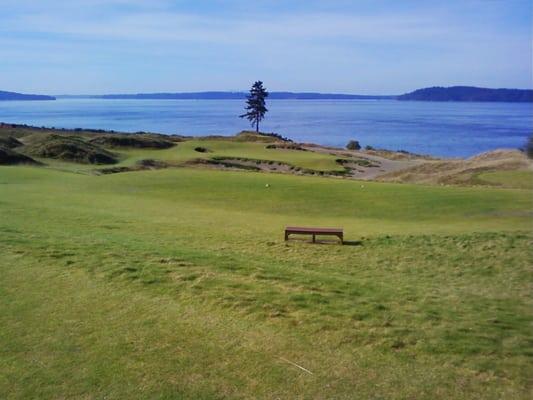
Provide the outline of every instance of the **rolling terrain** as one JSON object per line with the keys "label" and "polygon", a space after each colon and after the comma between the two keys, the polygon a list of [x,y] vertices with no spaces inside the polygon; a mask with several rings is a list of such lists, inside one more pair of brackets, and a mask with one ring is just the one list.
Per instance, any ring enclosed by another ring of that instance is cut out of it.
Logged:
{"label": "rolling terrain", "polygon": [[[531,230],[532,205],[530,164],[519,154],[497,153],[470,160],[439,160],[416,155],[382,151],[352,152],[289,142],[277,137],[244,133],[232,138],[215,137],[193,138],[142,133],[126,135],[84,130],[66,131],[2,125],[0,146],[40,164],[0,165],[0,393],[11,399],[101,398],[190,399],[259,398],[356,398],[528,399],[533,369]],[[282,241],[285,225],[343,226],[347,243],[344,247],[326,241],[314,245],[305,240]],[[441,163],[456,163],[458,181],[440,178],[443,170],[454,169]],[[382,169],[383,179],[424,183],[374,182],[368,173]],[[438,175],[427,172],[432,164]]]}
{"label": "rolling terrain", "polygon": [[[143,132],[128,134],[110,131],[77,129],[73,130],[41,128],[0,123],[0,165],[29,162],[52,168],[81,171],[92,174],[105,174],[152,169],[188,167],[292,174],[296,175],[323,176],[350,179],[429,184],[518,188],[530,187],[533,179],[533,165],[524,152],[519,150],[502,149],[488,152],[466,159],[442,159],[407,152],[376,149],[353,151],[307,143],[295,143],[278,135],[244,131],[232,137],[222,136],[188,137],[176,135],[165,135]],[[508,175],[509,179],[497,179]]]}

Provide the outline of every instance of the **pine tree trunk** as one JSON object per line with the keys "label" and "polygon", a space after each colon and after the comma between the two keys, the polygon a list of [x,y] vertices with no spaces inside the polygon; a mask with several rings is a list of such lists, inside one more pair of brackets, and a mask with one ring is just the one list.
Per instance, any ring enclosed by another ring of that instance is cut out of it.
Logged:
{"label": "pine tree trunk", "polygon": [[257,119],[256,122],[256,132],[259,133],[259,119]]}

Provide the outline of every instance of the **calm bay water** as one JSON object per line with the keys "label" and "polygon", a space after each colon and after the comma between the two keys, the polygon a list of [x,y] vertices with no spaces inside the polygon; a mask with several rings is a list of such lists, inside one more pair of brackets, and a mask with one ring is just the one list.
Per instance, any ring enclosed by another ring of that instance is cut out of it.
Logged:
{"label": "calm bay water", "polygon": [[[389,100],[270,100],[267,105],[270,111],[262,125],[262,131],[275,132],[299,142],[312,142],[326,145],[343,146],[351,139],[359,140],[362,145],[443,156],[467,156],[497,148],[515,148],[523,146],[527,138],[533,131],[533,105],[508,103],[404,102]],[[40,126],[72,128],[80,127],[132,132],[143,131],[189,135],[205,135],[209,134],[230,135],[249,128],[247,121],[237,117],[243,111],[243,101],[237,100],[112,100],[90,99],[60,99],[55,101],[10,101],[0,102],[0,121]]]}

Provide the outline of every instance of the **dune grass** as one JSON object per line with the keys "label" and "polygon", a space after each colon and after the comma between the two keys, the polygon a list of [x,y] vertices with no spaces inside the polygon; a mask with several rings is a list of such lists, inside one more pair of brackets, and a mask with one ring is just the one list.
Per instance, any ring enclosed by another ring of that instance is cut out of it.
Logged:
{"label": "dune grass", "polygon": [[[416,186],[256,173],[177,169],[94,176],[32,167],[7,167],[0,169],[0,392],[11,398],[208,398],[355,398],[528,398],[533,362],[531,236],[529,229],[533,207],[530,190]],[[283,242],[283,225],[304,224],[345,227],[347,245],[313,244],[302,241]]]}

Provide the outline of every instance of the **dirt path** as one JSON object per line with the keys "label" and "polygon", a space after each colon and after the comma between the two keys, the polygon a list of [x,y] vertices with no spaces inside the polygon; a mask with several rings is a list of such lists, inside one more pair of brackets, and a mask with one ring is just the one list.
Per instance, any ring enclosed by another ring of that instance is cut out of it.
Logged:
{"label": "dirt path", "polygon": [[[371,180],[386,174],[399,171],[426,163],[431,161],[425,158],[407,157],[400,159],[394,160],[373,154],[369,154],[362,151],[352,151],[332,148],[319,146],[301,145],[306,150],[319,153],[335,155],[341,158],[354,161],[342,163],[344,166],[350,169],[349,177],[356,179],[367,180]],[[369,163],[360,162],[365,159]]]}

